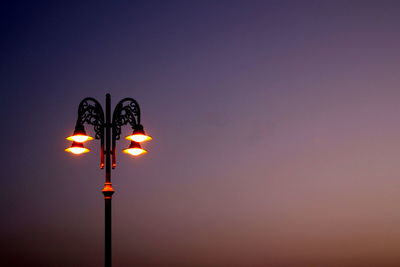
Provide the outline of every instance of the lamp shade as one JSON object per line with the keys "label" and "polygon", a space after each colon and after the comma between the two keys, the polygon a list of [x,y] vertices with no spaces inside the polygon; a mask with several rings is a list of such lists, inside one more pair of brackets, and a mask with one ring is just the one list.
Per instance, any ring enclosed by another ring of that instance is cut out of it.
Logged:
{"label": "lamp shade", "polygon": [[129,154],[133,156],[138,156],[149,152],[144,149],[142,149],[139,143],[132,140],[130,146],[126,149],[123,150],[123,152]]}
{"label": "lamp shade", "polygon": [[89,152],[91,150],[89,149],[84,147],[83,144],[84,143],[77,142],[73,142],[71,146],[65,149],[66,152],[72,153],[77,155]]}
{"label": "lamp shade", "polygon": [[94,138],[86,134],[84,127],[81,125],[77,125],[74,131],[73,135],[66,137],[67,140],[82,143],[93,139]]}
{"label": "lamp shade", "polygon": [[152,137],[146,134],[144,130],[142,125],[140,124],[136,126],[135,127],[133,132],[131,135],[124,137],[128,140],[140,143],[143,142],[148,141],[152,139]]}

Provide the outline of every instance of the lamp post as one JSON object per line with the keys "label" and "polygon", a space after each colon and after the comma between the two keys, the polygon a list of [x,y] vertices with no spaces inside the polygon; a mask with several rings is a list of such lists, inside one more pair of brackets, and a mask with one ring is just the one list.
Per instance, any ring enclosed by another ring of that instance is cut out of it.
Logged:
{"label": "lamp post", "polygon": [[122,151],[133,156],[138,156],[148,152],[140,147],[140,143],[146,141],[153,139],[145,133],[140,120],[140,107],[136,100],[132,98],[123,98],[117,105],[111,115],[111,97],[108,93],[106,96],[105,113],[100,103],[96,99],[89,97],[82,100],[79,105],[78,110],[78,116],[74,133],[65,139],[72,141],[72,145],[64,150],[77,155],[91,151],[82,144],[94,138],[86,134],[84,127],[85,123],[93,126],[95,133],[95,139],[100,140],[100,168],[105,170],[105,183],[102,192],[104,196],[105,204],[105,267],[111,267],[111,236],[111,206],[112,196],[114,192],[111,181],[111,169],[116,168],[116,141],[120,139],[121,131],[121,127],[129,123],[133,130],[132,134],[125,138],[131,141],[130,146]]}

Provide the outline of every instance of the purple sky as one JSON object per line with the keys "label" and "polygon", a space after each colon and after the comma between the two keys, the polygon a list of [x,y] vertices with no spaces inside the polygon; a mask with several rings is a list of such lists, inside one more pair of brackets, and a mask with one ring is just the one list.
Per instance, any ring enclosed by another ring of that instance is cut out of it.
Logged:
{"label": "purple sky", "polygon": [[134,159],[120,152],[130,143],[123,139],[118,144],[118,166],[111,176],[116,192],[113,199],[113,257],[115,267],[319,267],[400,266],[400,4],[395,1],[121,1],[117,4],[90,2],[78,4],[36,1],[23,2],[5,1],[0,8],[2,35],[0,69],[2,136],[0,155],[3,168],[1,178],[3,214],[0,224],[1,245],[0,266],[22,266],[93,267],[103,265],[103,199],[100,191],[104,182],[104,172],[98,168],[98,140],[88,143],[93,152],[76,158],[62,151],[70,144],[64,138],[73,132],[79,100],[91,95],[104,103],[105,93],[111,93],[113,104],[125,97],[134,97],[141,104],[143,125],[154,139],[145,145],[150,154]]}

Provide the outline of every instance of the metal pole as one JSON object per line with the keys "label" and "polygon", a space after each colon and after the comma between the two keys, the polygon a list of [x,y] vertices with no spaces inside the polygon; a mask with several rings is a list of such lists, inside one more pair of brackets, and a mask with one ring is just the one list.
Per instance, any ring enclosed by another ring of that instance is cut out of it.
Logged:
{"label": "metal pole", "polygon": [[111,201],[112,201],[111,197],[109,198],[105,198],[105,267],[111,267],[112,265],[111,252],[112,254],[111,245]]}
{"label": "metal pole", "polygon": [[111,151],[110,147],[111,141],[111,127],[112,129],[111,120],[111,99],[110,94],[106,94],[106,99],[105,118],[106,116],[105,125],[105,172],[106,174],[104,187],[102,191],[105,201],[105,267],[111,267],[112,263],[112,257],[111,243],[112,239],[111,224],[111,207],[112,195],[114,192],[111,182]]}

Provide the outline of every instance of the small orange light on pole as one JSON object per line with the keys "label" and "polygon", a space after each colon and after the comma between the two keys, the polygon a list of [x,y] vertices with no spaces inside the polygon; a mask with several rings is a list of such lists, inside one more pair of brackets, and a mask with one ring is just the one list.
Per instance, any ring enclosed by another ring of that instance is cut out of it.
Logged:
{"label": "small orange light on pole", "polygon": [[132,140],[130,146],[126,149],[123,150],[124,153],[129,154],[133,156],[138,156],[149,152],[144,149],[142,149],[139,143]]}
{"label": "small orange light on pole", "polygon": [[65,149],[66,152],[69,152],[77,155],[89,152],[91,150],[89,149],[84,147],[83,144],[84,143],[77,142],[73,142],[71,146]]}
{"label": "small orange light on pole", "polygon": [[137,125],[134,130],[132,134],[130,135],[125,137],[125,139],[136,142],[140,143],[143,142],[151,140],[152,138],[151,136],[147,135],[146,134],[144,130],[142,125]]}

